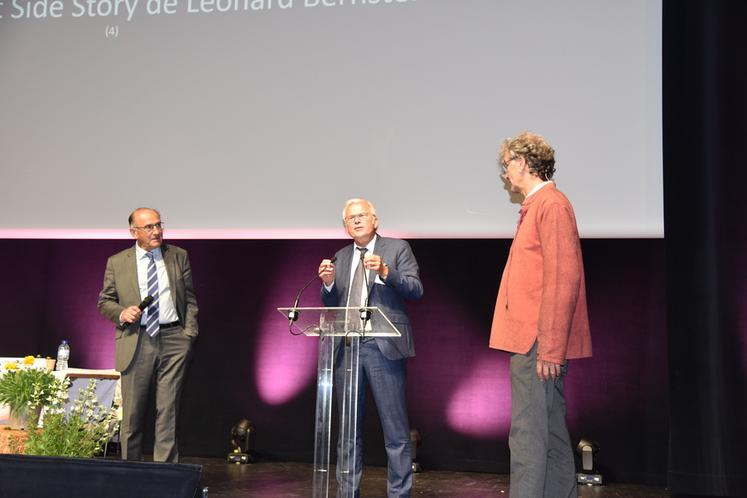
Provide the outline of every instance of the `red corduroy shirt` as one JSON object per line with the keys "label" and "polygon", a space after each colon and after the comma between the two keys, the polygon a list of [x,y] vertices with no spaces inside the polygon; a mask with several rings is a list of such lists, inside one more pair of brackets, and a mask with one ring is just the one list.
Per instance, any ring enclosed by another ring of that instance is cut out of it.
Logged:
{"label": "red corduroy shirt", "polygon": [[526,354],[537,339],[538,343],[538,358],[555,363],[564,363],[566,359],[589,357],[592,352],[587,307],[584,272],[580,243],[574,212],[569,200],[555,187],[554,183],[549,183],[525,199],[520,210],[520,219],[500,284],[490,336],[490,347],[516,353]]}

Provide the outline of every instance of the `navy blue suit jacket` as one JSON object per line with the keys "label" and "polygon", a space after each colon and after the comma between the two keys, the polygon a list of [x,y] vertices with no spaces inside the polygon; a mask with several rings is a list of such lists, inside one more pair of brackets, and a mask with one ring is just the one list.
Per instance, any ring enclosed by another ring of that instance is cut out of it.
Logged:
{"label": "navy blue suit jacket", "polygon": [[[381,256],[383,262],[389,266],[387,281],[376,279],[378,273],[372,270],[368,272],[368,284],[369,306],[378,307],[401,333],[401,337],[384,337],[375,339],[382,354],[390,360],[395,360],[415,356],[410,320],[406,312],[405,299],[419,299],[423,293],[423,287],[420,280],[418,264],[409,244],[404,240],[382,237],[378,234],[373,253]],[[355,245],[351,244],[336,252],[337,261],[334,285],[328,293],[322,284],[321,295],[324,306],[346,306],[350,283],[351,265]],[[375,316],[371,323],[373,330],[376,331],[377,322]]]}

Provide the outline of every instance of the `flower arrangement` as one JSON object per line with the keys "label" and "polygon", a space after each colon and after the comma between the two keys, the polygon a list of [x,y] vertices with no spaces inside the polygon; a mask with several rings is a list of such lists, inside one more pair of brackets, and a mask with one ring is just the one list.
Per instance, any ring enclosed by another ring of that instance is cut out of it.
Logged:
{"label": "flower arrangement", "polygon": [[[11,435],[9,439],[12,452],[36,455],[80,457],[92,457],[101,452],[106,442],[114,431],[117,421],[117,407],[103,407],[96,397],[96,380],[91,378],[86,388],[81,388],[72,406],[66,409],[69,396],[70,378],[60,379],[46,369],[47,362],[27,355],[22,360],[5,363],[0,370],[0,402],[9,406],[12,417],[19,418],[27,417],[26,432],[22,435]],[[42,412],[42,420],[37,427],[40,412]]]}
{"label": "flower arrangement", "polygon": [[100,405],[96,397],[96,379],[91,379],[85,389],[81,389],[77,398],[68,414],[63,409],[44,412],[43,429],[29,432],[25,442],[24,453],[32,455],[63,456],[70,457],[92,457],[102,452],[104,445],[110,437],[116,422],[116,407],[107,408]]}
{"label": "flower arrangement", "polygon": [[[64,399],[67,388],[66,382],[55,377],[52,372],[34,366],[35,360],[34,356],[25,356],[21,362],[10,362],[5,364],[0,375],[0,402],[9,406],[11,414],[17,418],[24,418],[44,408],[59,408],[64,406]],[[35,426],[37,420],[29,420],[29,423]]]}

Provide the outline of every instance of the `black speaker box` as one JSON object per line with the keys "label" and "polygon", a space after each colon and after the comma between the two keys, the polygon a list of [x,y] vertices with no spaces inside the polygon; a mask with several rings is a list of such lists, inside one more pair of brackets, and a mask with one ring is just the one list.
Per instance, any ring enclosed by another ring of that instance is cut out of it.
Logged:
{"label": "black speaker box", "polygon": [[196,494],[202,470],[201,465],[134,462],[114,460],[91,459],[0,454],[0,498],[33,497],[76,498],[193,498]]}

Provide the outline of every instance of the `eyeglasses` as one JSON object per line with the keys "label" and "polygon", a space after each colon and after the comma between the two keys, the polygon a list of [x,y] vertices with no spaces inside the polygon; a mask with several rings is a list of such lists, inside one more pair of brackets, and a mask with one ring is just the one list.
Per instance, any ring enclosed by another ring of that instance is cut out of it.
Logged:
{"label": "eyeglasses", "polygon": [[502,169],[503,173],[504,173],[507,171],[508,167],[512,161],[519,159],[519,156],[515,156],[510,158],[509,159],[506,163],[505,161],[505,163],[501,161],[500,165]]}
{"label": "eyeglasses", "polygon": [[353,215],[351,215],[345,218],[345,222],[348,224],[353,224],[357,221],[355,220],[359,220],[362,222],[369,220],[370,214],[365,212],[364,213],[360,213]]}
{"label": "eyeglasses", "polygon": [[159,222],[154,224],[149,224],[141,227],[135,226],[133,226],[130,228],[140,230],[150,233],[154,232],[156,229],[159,230],[163,230],[164,228],[164,224],[163,222]]}

